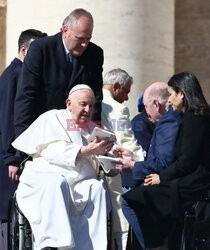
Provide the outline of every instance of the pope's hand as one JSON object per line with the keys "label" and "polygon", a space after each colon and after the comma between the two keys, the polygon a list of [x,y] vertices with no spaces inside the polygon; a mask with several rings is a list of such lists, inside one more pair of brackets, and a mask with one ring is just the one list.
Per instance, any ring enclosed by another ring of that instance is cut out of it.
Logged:
{"label": "pope's hand", "polygon": [[81,147],[79,154],[84,155],[104,155],[110,151],[114,144],[114,143],[110,141],[107,139],[101,139],[100,141],[98,137],[95,138],[95,139],[86,146]]}

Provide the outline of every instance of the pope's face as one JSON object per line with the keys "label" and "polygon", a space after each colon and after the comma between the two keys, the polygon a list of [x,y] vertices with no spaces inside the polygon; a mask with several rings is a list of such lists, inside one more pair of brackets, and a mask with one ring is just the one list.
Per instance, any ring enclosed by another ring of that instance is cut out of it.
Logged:
{"label": "pope's face", "polygon": [[77,124],[81,127],[87,125],[91,118],[92,113],[95,100],[95,99],[94,95],[92,91],[87,89],[82,89],[77,91],[76,91],[71,94],[70,98],[66,100],[67,107],[71,114],[72,118],[76,124]]}
{"label": "pope's face", "polygon": [[86,49],[89,43],[92,36],[93,26],[89,19],[87,17],[83,16],[82,15],[76,24],[70,26],[68,25],[63,27],[63,39],[66,46],[68,50],[72,55],[77,56],[81,56]]}

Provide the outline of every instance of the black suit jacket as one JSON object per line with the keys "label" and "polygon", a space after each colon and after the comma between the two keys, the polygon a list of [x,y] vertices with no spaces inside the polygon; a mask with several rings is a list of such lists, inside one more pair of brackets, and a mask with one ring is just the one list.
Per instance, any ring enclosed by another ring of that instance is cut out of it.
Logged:
{"label": "black suit jacket", "polygon": [[[189,176],[189,180],[192,174],[198,170],[199,166],[202,166],[206,172],[210,172],[210,131],[209,127],[210,125],[210,121],[208,118],[192,114],[194,112],[185,112],[182,118],[182,122],[178,131],[175,143],[176,160],[168,167],[170,168],[165,169],[160,172],[160,178],[161,182],[170,181],[177,178],[183,178]],[[190,186],[194,184],[198,184],[198,178],[194,183],[191,181],[185,184]]]}
{"label": "black suit jacket", "polygon": [[15,139],[14,124],[14,103],[15,97],[18,78],[22,67],[22,63],[19,59],[15,58],[2,74],[0,78],[0,219],[8,219],[8,208],[9,200],[13,194],[16,188],[16,184],[15,184],[9,179],[8,172],[8,165],[12,162],[21,161],[20,156],[16,154],[16,152],[10,143]]}
{"label": "black suit jacket", "polygon": [[24,130],[42,113],[48,110],[55,109],[61,109],[66,107],[65,101],[71,88],[78,84],[87,84],[92,88],[96,96],[96,100],[93,113],[92,120],[97,121],[101,121],[101,102],[103,98],[102,91],[102,76],[103,54],[103,50],[95,44],[90,43],[84,53],[74,60],[72,73],[70,72],[62,40],[62,33],[58,33],[58,34],[40,39],[33,42],[32,43],[25,58],[22,70],[18,84],[17,94],[15,104],[15,123],[16,135],[18,135]]}

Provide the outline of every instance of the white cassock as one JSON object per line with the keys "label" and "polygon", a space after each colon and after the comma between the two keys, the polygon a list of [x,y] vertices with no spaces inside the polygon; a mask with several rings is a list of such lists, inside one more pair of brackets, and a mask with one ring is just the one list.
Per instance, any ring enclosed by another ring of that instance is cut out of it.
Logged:
{"label": "white cassock", "polygon": [[[103,122],[104,128],[114,133],[116,137],[116,141],[118,146],[128,149],[134,153],[138,157],[138,161],[143,161],[146,154],[140,145],[138,145],[131,127],[130,114],[128,107],[116,101],[110,91],[106,89],[103,89],[102,113],[101,116]],[[109,189],[111,198],[114,229],[114,232],[124,232],[128,231],[129,224],[124,216],[121,208],[121,204],[123,191],[122,187],[121,176],[117,175],[116,177],[107,177],[107,182]]]}
{"label": "white cassock", "polygon": [[30,155],[33,157],[33,161],[28,161],[21,175],[20,180],[16,194],[18,205],[30,223],[35,239],[35,248],[39,250],[47,246],[54,247],[61,249],[88,250],[107,250],[107,194],[102,181],[97,180],[96,168],[97,168],[94,157],[89,156],[82,158],[77,157],[78,152],[83,144],[82,136],[88,136],[88,132],[76,128],[71,119],[70,112],[67,110],[52,110],[43,114],[24,132],[12,143],[13,147]]}

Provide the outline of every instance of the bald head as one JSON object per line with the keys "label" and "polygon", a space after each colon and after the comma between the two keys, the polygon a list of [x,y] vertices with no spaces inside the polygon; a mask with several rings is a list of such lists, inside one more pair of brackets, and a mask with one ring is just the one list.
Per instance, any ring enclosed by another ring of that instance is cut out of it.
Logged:
{"label": "bald head", "polygon": [[168,98],[168,94],[167,90],[168,86],[166,83],[162,82],[156,82],[152,84],[144,91],[144,98],[143,96],[144,101],[143,99],[144,102],[148,100],[146,99],[152,99],[154,97],[160,99],[164,99]]}
{"label": "bald head", "polygon": [[168,86],[166,83],[162,82],[156,82],[152,84],[145,90],[143,100],[146,111],[151,120],[156,125],[162,115],[165,114],[168,108],[168,89],[167,91]]}

